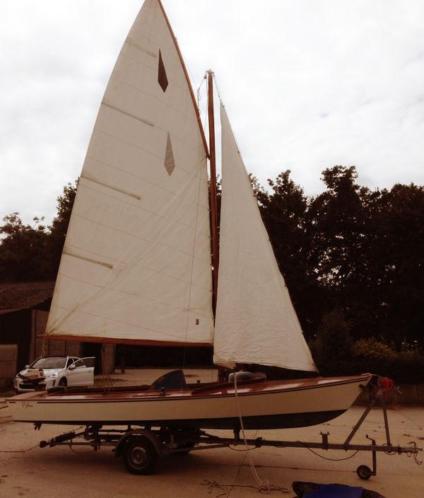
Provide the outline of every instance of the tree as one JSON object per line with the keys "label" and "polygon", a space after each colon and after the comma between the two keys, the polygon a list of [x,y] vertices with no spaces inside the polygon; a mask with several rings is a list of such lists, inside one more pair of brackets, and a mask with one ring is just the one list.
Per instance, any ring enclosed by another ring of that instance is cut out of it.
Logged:
{"label": "tree", "polygon": [[389,190],[381,190],[370,205],[372,230],[368,243],[367,257],[369,262],[370,275],[374,284],[373,292],[375,297],[376,307],[374,315],[377,334],[393,342],[399,350],[405,342],[419,341],[424,346],[424,188],[414,185],[398,185]]}
{"label": "tree", "polygon": [[301,322],[305,334],[310,337],[315,333],[320,320],[325,299],[325,291],[317,281],[315,272],[310,263],[311,238],[305,223],[308,206],[308,200],[300,186],[296,185],[290,177],[290,170],[279,173],[275,180],[268,180],[270,192],[265,191],[259,184],[256,179],[253,179],[253,187],[258,200],[263,220],[268,232],[280,270],[283,274],[297,313]]}
{"label": "tree", "polygon": [[65,238],[71,212],[76,192],[76,182],[75,185],[68,184],[64,188],[63,194],[58,198],[58,212],[51,226],[47,226],[43,223],[43,219],[34,218],[34,226],[24,224],[17,211],[3,218],[4,223],[0,228],[0,232],[3,236],[0,245],[0,282],[48,280],[55,279]]}
{"label": "tree", "polygon": [[352,341],[350,334],[350,324],[345,318],[343,312],[339,309],[334,309],[331,312],[324,314],[321,322],[319,326],[316,338],[312,345],[315,361],[321,373],[328,375],[333,375],[339,373],[343,368],[343,363],[347,361],[351,357]]}
{"label": "tree", "polygon": [[264,191],[255,178],[251,179],[278,263],[284,276],[306,335],[311,338],[316,335],[323,317],[337,310],[349,321],[352,338],[373,337],[392,342],[398,347],[417,340],[424,346],[424,188],[413,185],[396,185],[390,190],[372,190],[358,185],[356,167],[335,166],[324,170],[322,176],[327,189],[321,194],[312,198],[305,197],[302,189],[291,180],[289,171],[282,172],[275,180],[269,180],[270,191]]}
{"label": "tree", "polygon": [[308,229],[311,234],[313,244],[314,260],[319,279],[334,289],[341,288],[348,286],[352,276],[359,273],[362,269],[360,256],[364,239],[366,238],[366,214],[363,206],[362,197],[367,194],[367,189],[362,189],[356,184],[357,174],[355,167],[337,166],[324,170],[322,177],[327,187],[326,191],[311,200],[308,212]]}
{"label": "tree", "polygon": [[69,183],[64,187],[62,195],[57,198],[57,214],[50,228],[50,244],[52,273],[54,277],[57,273],[69,223],[78,185],[78,180],[76,180],[74,184]]}
{"label": "tree", "polygon": [[42,280],[48,272],[49,263],[48,258],[48,240],[49,234],[48,230],[41,220],[34,218],[34,226],[24,224],[18,213],[16,212],[2,218],[4,223],[0,228],[0,233],[4,236],[1,242],[0,249],[0,281],[6,282],[9,281]]}

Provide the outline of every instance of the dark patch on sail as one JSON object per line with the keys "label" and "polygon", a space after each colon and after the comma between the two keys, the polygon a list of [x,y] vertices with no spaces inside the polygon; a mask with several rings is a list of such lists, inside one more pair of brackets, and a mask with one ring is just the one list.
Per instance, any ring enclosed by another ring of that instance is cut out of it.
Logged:
{"label": "dark patch on sail", "polygon": [[168,80],[164,64],[162,58],[160,50],[159,52],[158,75],[158,82],[164,92],[166,91],[168,84]]}
{"label": "dark patch on sail", "polygon": [[168,132],[167,139],[166,149],[165,156],[164,165],[168,173],[168,175],[171,175],[175,167],[175,164],[173,151],[170,136]]}

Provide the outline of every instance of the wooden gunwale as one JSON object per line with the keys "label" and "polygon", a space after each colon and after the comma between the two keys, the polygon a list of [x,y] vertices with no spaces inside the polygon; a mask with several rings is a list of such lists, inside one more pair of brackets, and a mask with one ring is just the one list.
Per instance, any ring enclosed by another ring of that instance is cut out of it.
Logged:
{"label": "wooden gunwale", "polygon": [[[195,389],[181,390],[168,390],[164,394],[158,391],[144,391],[141,396],[131,392],[119,391],[121,392],[106,391],[99,393],[91,393],[77,392],[69,393],[65,391],[61,393],[27,393],[10,398],[9,402],[32,401],[39,403],[56,403],[60,404],[73,403],[77,404],[111,402],[149,402],[183,400],[187,401],[192,400],[202,400],[214,398],[227,398],[235,396],[233,384],[223,385],[209,388],[212,392],[208,394],[203,390],[197,394]],[[370,380],[371,374],[366,374],[355,377],[327,378],[323,379],[304,379],[300,381],[270,381],[238,385],[238,397],[266,395],[327,388]],[[288,387],[292,383],[296,385]],[[246,388],[250,389],[246,393]]]}

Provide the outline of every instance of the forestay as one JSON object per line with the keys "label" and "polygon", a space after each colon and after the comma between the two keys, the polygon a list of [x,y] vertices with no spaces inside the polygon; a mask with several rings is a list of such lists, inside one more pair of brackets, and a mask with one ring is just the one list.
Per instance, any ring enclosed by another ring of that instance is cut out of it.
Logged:
{"label": "forestay", "polygon": [[210,245],[206,159],[207,153],[193,95],[177,45],[159,0],[146,0],[122,49],[103,98],[86,157],[62,257],[47,329],[48,335],[107,341],[153,343],[212,343],[212,331]]}
{"label": "forestay", "polygon": [[224,107],[221,104],[222,150],[222,193],[220,239],[220,260],[214,344],[214,363],[230,366],[236,363],[258,364],[307,371],[315,371],[316,369],[282,276],[279,269],[251,187],[250,182],[232,132]]}

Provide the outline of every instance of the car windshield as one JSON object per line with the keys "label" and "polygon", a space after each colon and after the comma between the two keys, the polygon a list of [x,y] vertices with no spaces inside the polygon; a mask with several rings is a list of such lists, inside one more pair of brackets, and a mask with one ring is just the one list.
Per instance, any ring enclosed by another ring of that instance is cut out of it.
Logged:
{"label": "car windshield", "polygon": [[31,366],[31,368],[56,369],[59,368],[65,368],[66,358],[60,357],[45,357],[47,358],[42,358],[34,362]]}

